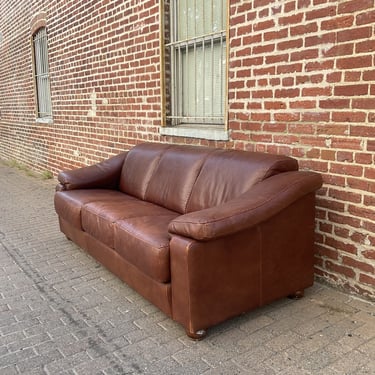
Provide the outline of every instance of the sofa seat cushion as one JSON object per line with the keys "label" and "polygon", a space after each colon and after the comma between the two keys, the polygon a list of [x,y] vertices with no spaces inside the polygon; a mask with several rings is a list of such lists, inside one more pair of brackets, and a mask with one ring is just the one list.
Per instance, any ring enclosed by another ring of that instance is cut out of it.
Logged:
{"label": "sofa seat cushion", "polygon": [[65,220],[78,229],[82,230],[81,219],[81,210],[84,205],[93,201],[97,202],[110,201],[117,201],[123,198],[124,194],[118,191],[103,189],[78,189],[80,190],[60,191],[56,192],[54,199],[55,209],[58,215]]}
{"label": "sofa seat cushion", "polygon": [[107,200],[87,203],[82,208],[82,224],[83,230],[109,247],[114,248],[114,223],[122,219],[126,219],[142,217],[152,217],[154,221],[159,219],[157,218],[166,214],[175,218],[177,214],[151,203],[143,201],[123,193],[119,198],[112,201],[105,201]]}
{"label": "sofa seat cushion", "polygon": [[169,252],[170,238],[168,231],[168,224],[179,215],[166,209],[164,213],[157,216],[151,215],[146,210],[142,216],[124,219],[117,221],[114,226],[115,234],[115,250],[124,258],[146,274],[157,281],[165,283],[170,281],[170,256]]}

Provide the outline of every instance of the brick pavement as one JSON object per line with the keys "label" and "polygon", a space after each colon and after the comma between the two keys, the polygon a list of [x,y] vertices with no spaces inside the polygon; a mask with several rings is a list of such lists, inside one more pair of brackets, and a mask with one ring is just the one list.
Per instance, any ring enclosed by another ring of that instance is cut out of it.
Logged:
{"label": "brick pavement", "polygon": [[181,326],[171,320],[106,270],[60,233],[53,207],[54,182],[38,180],[0,162],[0,374],[74,374],[114,374],[281,374],[293,375],[316,374],[328,375],[347,374],[375,374],[375,309],[374,305],[317,283],[306,291],[306,297],[298,301],[281,300],[210,329],[205,340],[196,342],[187,338]]}

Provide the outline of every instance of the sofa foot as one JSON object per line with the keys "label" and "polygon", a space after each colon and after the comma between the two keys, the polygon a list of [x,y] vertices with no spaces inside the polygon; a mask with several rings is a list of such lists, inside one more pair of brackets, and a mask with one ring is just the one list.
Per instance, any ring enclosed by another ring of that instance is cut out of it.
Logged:
{"label": "sofa foot", "polygon": [[299,290],[301,291],[297,291],[289,295],[288,298],[296,300],[300,299],[304,297],[304,290]]}
{"label": "sofa foot", "polygon": [[195,340],[200,340],[202,339],[206,336],[207,332],[206,330],[199,330],[195,332],[194,332],[187,330],[186,331],[187,336]]}

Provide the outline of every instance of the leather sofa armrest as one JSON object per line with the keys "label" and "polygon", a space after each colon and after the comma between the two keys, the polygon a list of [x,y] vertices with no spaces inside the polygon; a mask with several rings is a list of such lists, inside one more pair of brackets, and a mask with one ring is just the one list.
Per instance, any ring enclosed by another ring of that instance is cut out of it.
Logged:
{"label": "leather sofa armrest", "polygon": [[173,220],[169,226],[169,232],[175,234],[201,241],[206,241],[235,233],[254,226],[264,221],[278,213],[291,204],[304,196],[317,190],[322,186],[322,178],[320,174],[312,172],[293,171],[279,174],[271,177],[257,184],[247,192],[236,198],[218,206],[182,215]]}
{"label": "leather sofa armrest", "polygon": [[72,170],[59,172],[57,179],[58,179],[59,183],[56,187],[56,191],[97,188],[118,188],[121,172],[127,153],[126,151],[120,154],[93,165],[88,166]]}

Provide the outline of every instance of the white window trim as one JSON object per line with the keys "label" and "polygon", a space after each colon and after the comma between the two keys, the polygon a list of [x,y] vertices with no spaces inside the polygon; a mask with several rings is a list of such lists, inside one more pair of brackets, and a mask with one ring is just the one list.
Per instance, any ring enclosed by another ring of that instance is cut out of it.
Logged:
{"label": "white window trim", "polygon": [[35,121],[36,123],[49,124],[53,124],[53,120],[52,116],[47,117],[47,116],[45,117],[36,117]]}
{"label": "white window trim", "polygon": [[230,132],[228,128],[228,81],[229,59],[229,18],[230,14],[229,9],[229,1],[226,2],[226,10],[227,14],[226,25],[226,35],[225,39],[226,47],[226,64],[225,79],[223,124],[218,125],[210,124],[199,124],[195,123],[187,124],[186,123],[174,125],[167,124],[166,104],[167,100],[166,90],[165,53],[166,44],[164,39],[165,27],[165,5],[164,0],[159,1],[159,9],[161,17],[160,28],[160,45],[162,46],[160,55],[161,67],[162,114],[162,118],[160,132],[161,135],[196,138],[211,140],[226,141],[230,139]]}
{"label": "white window trim", "polygon": [[222,141],[227,141],[230,139],[230,135],[229,131],[222,126],[204,125],[199,125],[194,124],[189,126],[190,125],[180,125],[167,127],[165,126],[160,128],[160,133],[161,135],[182,137],[195,138],[211,140]]}

